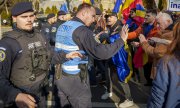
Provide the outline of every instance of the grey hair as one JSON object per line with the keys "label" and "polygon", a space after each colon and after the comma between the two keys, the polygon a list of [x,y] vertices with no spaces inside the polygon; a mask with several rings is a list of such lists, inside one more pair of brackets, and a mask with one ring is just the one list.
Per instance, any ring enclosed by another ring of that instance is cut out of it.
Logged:
{"label": "grey hair", "polygon": [[168,20],[170,20],[171,25],[173,22],[173,21],[170,15],[166,13],[161,12],[157,14],[159,15],[156,16],[156,19],[159,19],[161,17],[163,21]]}

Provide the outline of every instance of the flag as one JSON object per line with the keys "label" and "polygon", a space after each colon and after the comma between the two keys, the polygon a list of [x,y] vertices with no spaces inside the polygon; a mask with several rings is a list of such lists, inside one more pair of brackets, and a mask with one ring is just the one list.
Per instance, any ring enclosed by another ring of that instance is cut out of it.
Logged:
{"label": "flag", "polygon": [[[130,79],[132,75],[132,67],[129,67],[129,62],[128,64],[129,58],[129,53],[127,52],[128,48],[128,46],[125,42],[125,46],[121,47],[117,53],[113,56],[112,57],[113,64],[115,65],[118,77],[118,79],[122,82],[127,83]],[[110,43],[114,43],[119,37],[120,39],[120,34],[118,33],[111,35],[109,41],[110,39]]]}
{"label": "flag", "polygon": [[60,8],[60,10],[65,12],[68,13],[68,8],[66,3],[63,3]]}
{"label": "flag", "polygon": [[91,0],[91,4],[93,5],[94,4],[94,0]]}
{"label": "flag", "polygon": [[126,0],[122,8],[122,11],[124,19],[127,20],[129,16],[130,11],[132,8],[136,8],[136,16],[135,20],[140,21],[142,24],[143,20],[144,22],[145,10],[143,6],[142,0]]}
{"label": "flag", "polygon": [[83,3],[86,3],[91,4],[91,0],[83,0]]}
{"label": "flag", "polygon": [[114,12],[118,13],[120,9],[121,3],[122,5],[122,0],[116,0],[116,1],[113,11]]}
{"label": "flag", "polygon": [[123,17],[126,21],[127,20],[131,9],[134,8],[135,8],[134,3],[133,4],[134,0],[126,0],[123,5],[122,10]]}
{"label": "flag", "polygon": [[142,0],[135,0],[137,1],[136,4],[136,17],[134,18],[137,22],[138,20],[141,25],[144,21],[145,14],[145,10],[142,3]]}

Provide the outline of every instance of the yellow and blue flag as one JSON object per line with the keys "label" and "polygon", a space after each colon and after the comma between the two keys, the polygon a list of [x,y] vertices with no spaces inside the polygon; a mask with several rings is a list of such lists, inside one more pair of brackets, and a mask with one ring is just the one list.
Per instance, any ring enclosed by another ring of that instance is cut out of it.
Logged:
{"label": "yellow and blue flag", "polygon": [[116,0],[115,6],[114,7],[113,12],[118,13],[120,11],[120,7],[122,3],[122,0]]}

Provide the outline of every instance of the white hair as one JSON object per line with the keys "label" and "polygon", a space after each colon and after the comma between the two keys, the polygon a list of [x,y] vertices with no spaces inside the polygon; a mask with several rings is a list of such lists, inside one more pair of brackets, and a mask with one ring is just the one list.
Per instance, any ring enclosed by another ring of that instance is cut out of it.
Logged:
{"label": "white hair", "polygon": [[169,20],[170,21],[170,25],[171,23],[172,25],[173,21],[170,15],[166,13],[161,12],[157,14],[159,15],[156,16],[156,19],[162,18],[160,19],[164,21]]}

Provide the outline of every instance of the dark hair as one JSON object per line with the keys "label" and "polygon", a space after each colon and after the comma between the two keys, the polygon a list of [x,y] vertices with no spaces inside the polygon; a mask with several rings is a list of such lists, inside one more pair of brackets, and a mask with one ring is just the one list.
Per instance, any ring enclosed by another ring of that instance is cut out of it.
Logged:
{"label": "dark hair", "polygon": [[180,20],[178,20],[175,24],[173,28],[173,39],[171,43],[167,48],[168,50],[167,51],[167,55],[169,55],[164,58],[165,60],[165,62],[163,64],[165,68],[169,60],[173,57],[175,57],[180,60],[180,54],[179,56],[180,51],[179,53],[180,49]]}
{"label": "dark hair", "polygon": [[77,11],[77,13],[82,10],[86,8],[90,9],[90,8],[93,6],[87,3],[83,3],[79,5]]}
{"label": "dark hair", "polygon": [[132,8],[130,11],[136,12],[136,8]]}
{"label": "dark hair", "polygon": [[145,11],[147,12],[145,13],[150,13],[154,16],[157,16],[157,9],[149,9]]}

